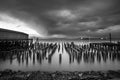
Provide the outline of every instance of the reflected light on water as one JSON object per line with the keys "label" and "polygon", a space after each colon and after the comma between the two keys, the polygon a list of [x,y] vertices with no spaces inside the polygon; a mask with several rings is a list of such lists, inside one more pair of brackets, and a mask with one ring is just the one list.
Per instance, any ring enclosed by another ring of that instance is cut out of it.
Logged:
{"label": "reflected light on water", "polygon": [[1,52],[1,54],[0,63],[3,65],[0,65],[0,69],[2,70],[8,68],[15,70],[30,70],[34,71],[35,70],[52,71],[60,70],[71,71],[79,71],[96,70],[114,70],[120,69],[120,46],[115,45],[113,46],[104,45],[91,43],[84,44],[80,42],[75,42],[77,43],[71,42],[43,42],[40,41],[33,43],[31,41],[26,49],[13,50],[9,52]]}

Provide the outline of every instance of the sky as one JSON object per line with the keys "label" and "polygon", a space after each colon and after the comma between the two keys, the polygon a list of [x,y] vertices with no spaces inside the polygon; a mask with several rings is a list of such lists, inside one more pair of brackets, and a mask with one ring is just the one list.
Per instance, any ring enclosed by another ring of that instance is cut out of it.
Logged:
{"label": "sky", "polygon": [[13,29],[13,30],[22,31],[27,33],[31,35],[36,35],[40,37],[52,37],[65,38],[88,37],[107,37],[110,32],[114,38],[120,38],[119,33],[120,35],[120,4],[119,6],[120,0],[0,0],[0,28]]}

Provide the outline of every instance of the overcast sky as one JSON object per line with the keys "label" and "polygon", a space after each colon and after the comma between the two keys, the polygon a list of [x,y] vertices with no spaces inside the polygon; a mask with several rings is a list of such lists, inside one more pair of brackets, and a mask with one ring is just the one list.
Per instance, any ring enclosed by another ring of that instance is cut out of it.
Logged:
{"label": "overcast sky", "polygon": [[[119,6],[120,0],[0,0],[0,21],[5,21],[9,23],[10,23],[12,19],[17,20],[22,23],[29,25],[29,27],[37,31],[41,36],[62,37],[78,37],[82,36],[87,37],[85,36],[98,37],[105,37],[110,33],[112,33],[113,37],[119,37],[120,39],[119,33],[120,35],[120,4]],[[6,19],[10,19],[11,20],[6,20]]]}

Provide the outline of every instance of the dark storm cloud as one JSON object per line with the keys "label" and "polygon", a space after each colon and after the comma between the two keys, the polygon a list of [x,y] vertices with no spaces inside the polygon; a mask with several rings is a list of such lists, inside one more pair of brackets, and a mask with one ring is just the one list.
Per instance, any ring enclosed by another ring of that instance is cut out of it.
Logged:
{"label": "dark storm cloud", "polygon": [[[36,29],[36,31],[40,32],[41,30],[41,28],[45,30],[48,37],[49,36],[55,35],[59,37],[59,35],[72,36],[89,36],[89,35],[94,37],[102,34],[99,32],[104,32],[103,37],[107,34],[109,33],[109,28],[113,34],[119,33],[120,19],[120,7],[119,5],[120,1],[118,0],[0,0],[0,12],[12,15],[12,16],[17,18],[27,23],[34,24],[32,28]],[[119,29],[116,29],[117,28]]]}

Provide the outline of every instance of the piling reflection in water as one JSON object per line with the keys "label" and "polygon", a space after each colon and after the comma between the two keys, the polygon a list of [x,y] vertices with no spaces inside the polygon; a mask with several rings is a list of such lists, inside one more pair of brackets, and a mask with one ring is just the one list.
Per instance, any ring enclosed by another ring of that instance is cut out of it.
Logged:
{"label": "piling reflection in water", "polygon": [[19,64],[22,63],[26,63],[27,66],[29,62],[30,61],[34,62],[32,63],[35,64],[37,58],[37,60],[41,65],[42,61],[42,60],[47,59],[48,59],[48,62],[51,63],[52,56],[53,56],[57,48],[57,44],[55,43],[56,44],[50,43],[40,43],[34,42],[36,43],[30,43],[28,47],[26,48],[19,49],[11,50],[7,52],[6,51],[2,51],[0,54],[0,58],[4,60],[9,59],[10,59],[10,63],[12,64],[12,61],[16,58]]}
{"label": "piling reflection in water", "polygon": [[[41,63],[45,60],[48,60],[48,63],[52,64],[52,59],[53,55],[58,54],[59,54],[59,64],[63,63],[62,62],[62,58],[65,50],[66,52],[69,56],[69,64],[71,64],[75,62],[73,61],[77,61],[78,64],[80,64],[82,60],[85,63],[93,63],[97,62],[100,63],[102,61],[106,62],[108,60],[113,61],[118,60],[116,61],[120,61],[120,45],[116,44],[108,44],[98,43],[100,44],[96,43],[84,44],[76,44],[73,42],[69,43],[65,42],[58,43],[42,42],[38,41],[34,42],[33,41],[29,41],[28,45],[21,48],[19,47],[13,48],[15,49],[11,48],[13,50],[11,50],[8,52],[3,52],[3,50],[0,54],[0,59],[4,60],[4,61],[8,59],[10,59],[10,64],[12,64],[13,60],[16,59],[19,64],[24,64],[29,65],[29,61],[30,63],[31,61],[34,66],[36,63],[36,62],[40,64],[43,64]],[[8,45],[9,42],[3,42],[4,44]],[[27,41],[23,42],[21,42],[26,44]],[[23,43],[22,46],[24,45]],[[11,45],[11,42],[10,43]]]}
{"label": "piling reflection in water", "polygon": [[86,45],[75,45],[74,43],[68,44],[70,43],[63,44],[65,45],[65,48],[67,52],[69,55],[70,63],[75,61],[74,60],[74,59],[77,60],[77,61],[79,64],[83,57],[83,61],[87,63],[94,63],[96,58],[97,62],[101,62],[103,60],[105,62],[108,60],[114,61],[116,60],[120,61],[120,45],[116,44],[117,45],[113,44],[109,45],[107,44],[99,43],[101,44],[93,43]]}

